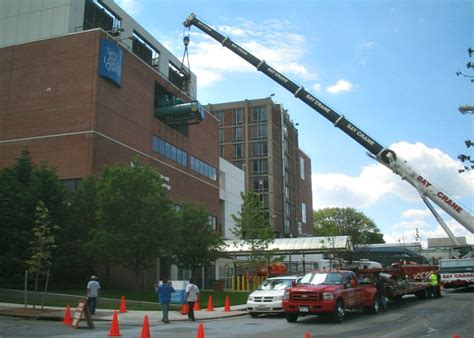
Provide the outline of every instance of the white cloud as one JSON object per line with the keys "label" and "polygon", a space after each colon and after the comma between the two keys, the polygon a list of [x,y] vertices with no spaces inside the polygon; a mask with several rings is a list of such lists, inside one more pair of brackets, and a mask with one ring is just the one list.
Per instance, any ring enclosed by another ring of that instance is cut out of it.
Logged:
{"label": "white cloud", "polygon": [[[324,174],[313,174],[312,178],[313,184],[313,193],[314,209],[329,207],[342,207],[351,206],[356,208],[369,207],[387,195],[393,195],[408,203],[419,203],[420,198],[416,190],[381,164],[375,163],[362,168],[359,176],[350,176],[338,173]],[[411,166],[441,187],[449,187],[449,193],[457,197],[472,196],[474,189],[474,181],[471,176],[457,174],[460,163],[438,149],[429,148],[422,143],[410,144],[405,142],[394,143],[390,148],[407,161]]]}
{"label": "white cloud", "polygon": [[[420,203],[420,196],[416,190],[389,170],[380,164],[372,164],[362,168],[359,176],[350,176],[338,173],[312,175],[313,185],[313,206],[315,210],[327,207],[353,207],[357,209],[373,206],[384,198],[391,196],[397,197],[401,202],[411,204]],[[458,162],[437,148],[429,148],[421,143],[412,144],[405,142],[394,143],[390,148],[407,161],[411,166],[441,187],[449,187],[449,193],[457,199],[463,197],[474,198],[474,174],[459,175],[457,169],[461,166]],[[400,214],[400,221],[384,226],[384,238],[386,242],[413,242],[415,229],[418,229],[425,244],[427,237],[448,237],[428,210],[411,208],[404,211]],[[474,243],[474,235],[442,211],[438,210],[445,221],[456,236],[465,236],[469,243]]]}
{"label": "white cloud", "polygon": [[401,215],[402,218],[407,218],[422,219],[431,216],[431,212],[427,209],[408,209],[410,210],[405,210]]}
{"label": "white cloud", "polygon": [[352,89],[352,84],[345,80],[341,79],[342,80],[338,80],[335,85],[329,86],[326,90],[327,92],[331,94],[336,94],[342,92],[348,91]]}
{"label": "white cloud", "polygon": [[321,85],[322,84],[318,83],[314,85],[313,88],[315,91],[320,92],[321,90]]}
{"label": "white cloud", "polygon": [[[266,20],[261,24],[257,24],[249,20],[238,18],[235,25],[220,26],[218,30],[222,33],[229,35],[230,39],[260,59],[264,60],[271,66],[289,77],[294,76],[306,80],[314,80],[318,79],[318,74],[309,70],[300,63],[307,50],[307,42],[304,36],[294,32],[294,27],[288,21],[274,20]],[[229,72],[256,72],[255,68],[247,62],[226,48],[221,45],[204,33],[192,31],[189,49],[190,59],[192,60],[191,69],[197,74],[199,87],[214,85]],[[171,50],[177,52],[182,50],[182,46],[175,45]]]}
{"label": "white cloud", "polygon": [[120,6],[127,14],[132,15],[138,14],[141,10],[141,6],[139,1],[137,0],[117,0],[116,2],[118,6]]}

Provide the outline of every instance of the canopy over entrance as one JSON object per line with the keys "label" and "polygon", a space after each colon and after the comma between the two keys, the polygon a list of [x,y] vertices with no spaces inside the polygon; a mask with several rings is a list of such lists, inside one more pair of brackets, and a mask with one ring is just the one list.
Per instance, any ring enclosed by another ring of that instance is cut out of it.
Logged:
{"label": "canopy over entrance", "polygon": [[[349,236],[332,236],[330,237],[312,237],[290,238],[278,238],[269,244],[267,251],[275,251],[275,254],[312,254],[332,252],[352,252],[354,249]],[[246,241],[238,240],[225,240],[225,246],[222,251],[223,252],[230,255],[248,255],[251,251],[251,246]]]}

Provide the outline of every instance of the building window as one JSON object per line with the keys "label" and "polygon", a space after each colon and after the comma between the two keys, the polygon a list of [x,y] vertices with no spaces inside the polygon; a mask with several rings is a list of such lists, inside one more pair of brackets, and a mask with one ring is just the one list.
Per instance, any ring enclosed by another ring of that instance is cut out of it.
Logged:
{"label": "building window", "polygon": [[268,145],[266,141],[262,142],[256,142],[252,143],[253,156],[256,157],[267,156],[268,154]]}
{"label": "building window", "polygon": [[267,126],[265,125],[259,125],[255,126],[252,126],[251,128],[252,134],[252,138],[254,139],[258,139],[267,138]]}
{"label": "building window", "polygon": [[236,141],[242,141],[243,139],[243,127],[236,127],[234,128],[233,129],[233,140]]}
{"label": "building window", "polygon": [[301,215],[302,223],[306,224],[305,223],[307,222],[306,213],[306,205],[305,203],[301,203]]}
{"label": "building window", "polygon": [[219,141],[220,143],[224,143],[225,142],[224,133],[224,129],[219,129]]}
{"label": "building window", "polygon": [[209,217],[209,224],[213,230],[217,230],[217,218],[215,216],[211,215],[207,216]]}
{"label": "building window", "polygon": [[243,169],[243,161],[233,161],[232,164],[239,168],[239,169]]}
{"label": "building window", "polygon": [[285,200],[290,200],[290,189],[288,185],[285,185]]}
{"label": "building window", "polygon": [[191,169],[213,180],[217,180],[217,173],[216,168],[197,158],[193,156],[191,156]]}
{"label": "building window", "polygon": [[305,162],[303,157],[300,157],[300,178],[304,180],[305,178]]}
{"label": "building window", "polygon": [[267,107],[265,106],[261,106],[259,107],[252,107],[251,110],[252,118],[252,122],[256,123],[261,122],[266,122],[267,120]]}
{"label": "building window", "polygon": [[183,150],[169,143],[163,139],[153,135],[153,142],[152,147],[153,151],[158,153],[163,156],[184,166],[188,166],[187,162],[188,160],[188,153]]}
{"label": "building window", "polygon": [[266,194],[260,194],[259,196],[260,200],[262,203],[264,209],[268,209],[269,205],[269,196]]}
{"label": "building window", "polygon": [[240,109],[235,109],[232,111],[233,115],[233,125],[238,125],[243,123],[243,114],[244,112],[242,108],[238,108]]}
{"label": "building window", "polygon": [[267,159],[260,159],[258,160],[253,160],[253,173],[267,173],[268,171],[268,164]]}
{"label": "building window", "polygon": [[260,177],[254,177],[253,180],[253,189],[257,192],[267,192],[268,190],[268,177],[264,176]]}
{"label": "building window", "polygon": [[65,180],[60,180],[60,181],[66,188],[68,190],[71,192],[75,192],[79,187],[80,183],[81,183],[82,179],[63,179]]}
{"label": "building window", "polygon": [[138,33],[134,31],[132,38],[132,49],[133,53],[148,64],[153,67],[159,67],[159,51],[156,49],[149,43]]}
{"label": "building window", "polygon": [[239,158],[243,157],[243,144],[234,144],[233,147],[233,157],[235,158]]}
{"label": "building window", "polygon": [[224,157],[224,147],[225,146],[221,145],[219,147],[219,155],[220,157]]}
{"label": "building window", "polygon": [[223,111],[217,111],[212,113],[219,121],[219,126],[224,126],[224,116],[225,116]]}

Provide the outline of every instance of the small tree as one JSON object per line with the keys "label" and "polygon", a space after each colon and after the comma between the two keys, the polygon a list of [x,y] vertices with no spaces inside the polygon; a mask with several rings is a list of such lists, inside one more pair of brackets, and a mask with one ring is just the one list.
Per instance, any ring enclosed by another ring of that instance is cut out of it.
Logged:
{"label": "small tree", "polygon": [[274,229],[271,226],[267,214],[264,209],[258,194],[257,194],[252,190],[244,194],[242,192],[241,195],[243,202],[240,213],[239,211],[237,215],[232,215],[232,218],[235,223],[235,228],[232,233],[240,240],[241,246],[248,244],[250,248],[249,258],[248,262],[250,266],[254,271],[259,265],[268,263],[271,258],[266,252],[270,243],[275,239]]}
{"label": "small tree", "polygon": [[[41,275],[45,275],[49,270],[52,264],[53,255],[52,251],[56,246],[53,231],[59,229],[59,225],[51,225],[51,223],[48,210],[43,201],[38,201],[36,209],[36,218],[35,223],[36,225],[33,229],[34,240],[31,243],[30,249],[31,253],[31,257],[28,261],[29,270],[35,274],[35,285],[34,287],[35,297],[37,292],[39,279]],[[35,302],[33,302],[33,307],[35,306]]]}
{"label": "small tree", "polygon": [[181,223],[178,247],[176,251],[176,257],[179,267],[190,269],[193,277],[195,277],[196,269],[217,259],[221,248],[224,243],[220,236],[210,227],[208,212],[202,207],[193,205],[189,203],[185,203],[178,214]]}

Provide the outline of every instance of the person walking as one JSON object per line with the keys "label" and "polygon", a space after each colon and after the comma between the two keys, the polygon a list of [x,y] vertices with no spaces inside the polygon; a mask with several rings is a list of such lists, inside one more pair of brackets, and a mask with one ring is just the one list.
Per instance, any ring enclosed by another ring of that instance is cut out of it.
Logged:
{"label": "person walking", "polygon": [[431,288],[431,294],[433,298],[437,298],[438,296],[438,278],[435,272],[432,270],[429,277],[429,281]]}
{"label": "person walking", "polygon": [[171,284],[167,279],[163,279],[163,283],[158,287],[158,294],[163,316],[162,321],[165,323],[169,323],[168,312],[169,314],[169,305],[171,301],[171,294],[175,292],[175,291]]}
{"label": "person walking", "polygon": [[185,298],[189,308],[188,312],[188,316],[189,320],[194,321],[195,321],[194,308],[195,302],[197,301],[199,293],[199,289],[197,285],[196,286],[191,278],[186,288]]}
{"label": "person walking", "polygon": [[91,315],[94,315],[96,310],[96,306],[100,288],[100,283],[98,282],[98,278],[94,275],[90,276],[90,280],[87,285],[87,291],[86,295],[87,299],[87,306]]}
{"label": "person walking", "polygon": [[376,281],[375,285],[377,290],[377,294],[379,307],[383,310],[387,310],[388,308],[386,299],[385,281],[383,277],[379,274]]}

